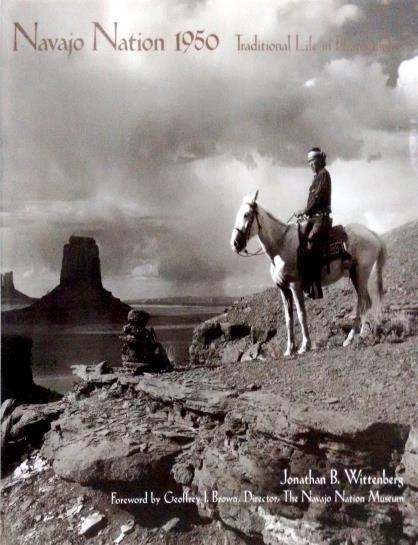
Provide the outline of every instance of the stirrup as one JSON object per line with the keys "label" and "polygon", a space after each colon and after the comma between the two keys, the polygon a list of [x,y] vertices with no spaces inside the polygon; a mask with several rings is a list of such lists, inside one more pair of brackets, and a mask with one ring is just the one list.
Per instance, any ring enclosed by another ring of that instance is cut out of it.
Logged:
{"label": "stirrup", "polygon": [[310,294],[312,289],[312,285],[311,281],[307,279],[303,279],[302,283],[302,287],[303,291],[306,295],[309,295]]}

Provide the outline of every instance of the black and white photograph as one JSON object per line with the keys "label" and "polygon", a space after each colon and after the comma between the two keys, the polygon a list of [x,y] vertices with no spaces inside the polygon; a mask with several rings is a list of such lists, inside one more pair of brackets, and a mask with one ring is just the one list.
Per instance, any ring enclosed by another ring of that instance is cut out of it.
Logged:
{"label": "black and white photograph", "polygon": [[418,538],[418,6],[417,0],[4,0],[1,7],[1,495],[1,542],[13,545],[416,545]]}

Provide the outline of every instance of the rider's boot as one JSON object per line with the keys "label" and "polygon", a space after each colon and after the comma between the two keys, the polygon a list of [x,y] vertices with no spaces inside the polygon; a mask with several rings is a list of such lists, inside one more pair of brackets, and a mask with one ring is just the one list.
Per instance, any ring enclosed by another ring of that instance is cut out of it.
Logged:
{"label": "rider's boot", "polygon": [[310,267],[312,277],[311,278],[311,288],[309,293],[309,297],[313,299],[323,299],[323,293],[321,283],[322,264],[322,260],[320,254],[316,253],[316,254],[310,256],[311,258],[311,269]]}

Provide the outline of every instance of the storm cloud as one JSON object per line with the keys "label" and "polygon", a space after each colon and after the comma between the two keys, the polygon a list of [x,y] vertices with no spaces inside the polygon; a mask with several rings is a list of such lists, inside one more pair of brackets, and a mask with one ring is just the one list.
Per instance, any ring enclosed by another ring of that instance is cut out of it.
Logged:
{"label": "storm cloud", "polygon": [[[94,236],[100,246],[105,283],[124,297],[192,292],[227,291],[235,285],[237,291],[253,290],[268,281],[266,261],[248,260],[243,263],[231,253],[228,243],[235,212],[244,194],[260,187],[260,201],[285,219],[304,203],[311,176],[305,165],[306,150],[318,144],[327,151],[334,187],[334,210],[344,222],[352,218],[386,230],[417,215],[417,174],[410,156],[411,120],[417,117],[417,42],[413,27],[417,17],[416,2],[270,1],[195,2],[174,0],[167,2],[90,2],[81,8],[77,2],[5,2],[5,32],[3,55],[5,77],[2,110],[4,122],[3,267],[14,269],[18,288],[36,296],[53,287],[58,277],[62,247],[72,233]],[[337,35],[353,42],[375,43],[392,39],[397,52],[298,52],[248,53],[236,51],[236,32],[251,40],[256,33],[266,41],[283,42],[287,35],[333,41]],[[110,30],[116,20],[123,35],[137,34],[165,36],[165,52],[115,52],[104,42],[96,53],[89,47],[93,20]],[[22,40],[18,51],[12,51],[14,20],[30,30],[36,20],[44,36],[85,36],[86,49],[77,53],[35,52]],[[188,28],[203,28],[221,37],[217,51],[185,54],[172,51],[174,33]]]}

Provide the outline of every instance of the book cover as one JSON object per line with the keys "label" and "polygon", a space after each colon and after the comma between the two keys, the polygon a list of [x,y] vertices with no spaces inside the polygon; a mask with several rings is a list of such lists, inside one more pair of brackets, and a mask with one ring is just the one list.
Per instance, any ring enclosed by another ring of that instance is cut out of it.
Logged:
{"label": "book cover", "polygon": [[413,545],[418,537],[417,373],[418,261],[418,6],[416,0],[140,0],[136,1],[6,0],[2,5],[1,141],[2,145],[2,541],[14,544],[129,544]]}

